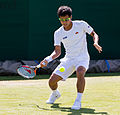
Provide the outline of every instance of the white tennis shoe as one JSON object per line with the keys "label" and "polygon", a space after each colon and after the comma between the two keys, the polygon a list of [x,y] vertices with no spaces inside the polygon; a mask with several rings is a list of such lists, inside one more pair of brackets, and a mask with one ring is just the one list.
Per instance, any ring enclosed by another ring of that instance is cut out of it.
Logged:
{"label": "white tennis shoe", "polygon": [[72,107],[71,108],[71,109],[78,110],[81,108],[81,102],[77,100],[76,99]]}
{"label": "white tennis shoe", "polygon": [[57,92],[52,92],[49,98],[46,102],[48,104],[53,104],[55,101],[57,99],[61,96],[59,92],[60,91],[55,91]]}

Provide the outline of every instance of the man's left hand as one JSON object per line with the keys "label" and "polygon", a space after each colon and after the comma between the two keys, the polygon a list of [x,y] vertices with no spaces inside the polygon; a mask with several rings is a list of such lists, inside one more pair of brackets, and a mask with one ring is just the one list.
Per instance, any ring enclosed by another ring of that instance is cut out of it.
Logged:
{"label": "man's left hand", "polygon": [[98,51],[100,54],[102,51],[102,47],[96,43],[93,44],[94,46]]}

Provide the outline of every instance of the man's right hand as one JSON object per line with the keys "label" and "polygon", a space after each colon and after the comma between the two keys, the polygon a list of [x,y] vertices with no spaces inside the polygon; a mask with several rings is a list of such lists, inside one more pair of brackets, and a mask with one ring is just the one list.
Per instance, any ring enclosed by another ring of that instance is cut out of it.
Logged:
{"label": "man's right hand", "polygon": [[44,61],[43,59],[40,63],[41,67],[46,67],[48,63],[48,61],[44,59]]}

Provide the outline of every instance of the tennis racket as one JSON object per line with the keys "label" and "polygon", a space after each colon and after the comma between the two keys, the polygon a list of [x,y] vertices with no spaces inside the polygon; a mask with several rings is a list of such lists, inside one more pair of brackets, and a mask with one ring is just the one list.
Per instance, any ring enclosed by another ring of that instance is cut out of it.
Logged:
{"label": "tennis racket", "polygon": [[[29,78],[27,79],[31,78],[34,78],[36,75],[36,70],[42,66],[40,64],[36,66],[34,66],[22,65],[17,68],[17,73],[21,76],[25,78]],[[45,63],[42,64],[45,65]]]}

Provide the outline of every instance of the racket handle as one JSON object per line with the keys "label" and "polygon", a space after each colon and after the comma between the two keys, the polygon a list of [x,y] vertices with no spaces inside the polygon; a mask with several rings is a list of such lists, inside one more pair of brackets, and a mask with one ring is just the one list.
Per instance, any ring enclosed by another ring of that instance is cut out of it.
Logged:
{"label": "racket handle", "polygon": [[[40,64],[35,67],[39,68],[41,67],[41,66]],[[45,65],[45,62],[41,63],[44,65]]]}

